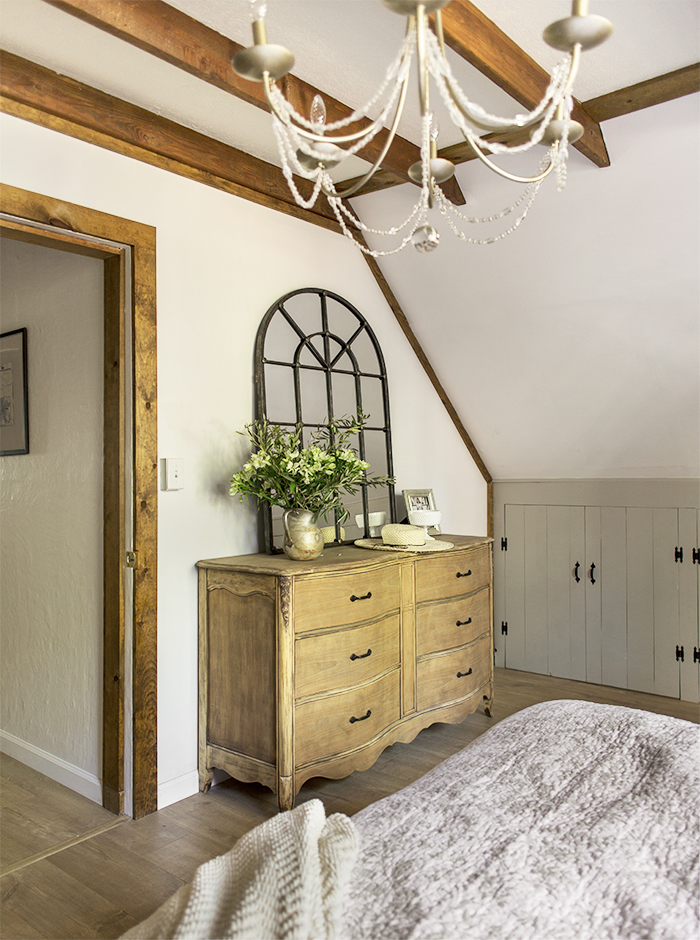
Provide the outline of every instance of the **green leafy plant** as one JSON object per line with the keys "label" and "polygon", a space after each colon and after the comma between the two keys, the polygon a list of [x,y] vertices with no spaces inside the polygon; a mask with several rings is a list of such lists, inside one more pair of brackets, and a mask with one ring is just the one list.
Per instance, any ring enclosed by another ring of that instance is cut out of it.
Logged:
{"label": "green leafy plant", "polygon": [[340,418],[314,433],[308,446],[303,447],[301,442],[302,428],[287,429],[263,419],[247,425],[241,433],[249,437],[256,449],[240,472],[236,473],[231,480],[230,495],[239,494],[241,498],[251,495],[260,500],[287,510],[304,509],[311,511],[316,519],[337,510],[340,522],[349,515],[342,502],[343,495],[355,495],[362,484],[374,486],[395,483],[394,477],[366,475],[370,465],[362,460],[349,445],[350,440],[367,424],[368,417],[359,412],[357,416]]}

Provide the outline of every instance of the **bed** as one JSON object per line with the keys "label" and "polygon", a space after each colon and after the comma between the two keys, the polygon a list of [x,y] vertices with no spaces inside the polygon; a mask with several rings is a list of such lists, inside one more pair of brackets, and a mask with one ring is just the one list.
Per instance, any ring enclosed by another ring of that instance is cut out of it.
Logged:
{"label": "bed", "polygon": [[692,940],[700,936],[700,732],[696,724],[635,709],[566,700],[539,704],[512,715],[410,786],[367,807],[351,818],[338,814],[326,818],[321,801],[312,800],[257,827],[225,855],[201,867],[193,880],[149,919],[125,935],[130,938],[319,937],[376,940],[419,938],[538,940],[603,940],[609,938]]}

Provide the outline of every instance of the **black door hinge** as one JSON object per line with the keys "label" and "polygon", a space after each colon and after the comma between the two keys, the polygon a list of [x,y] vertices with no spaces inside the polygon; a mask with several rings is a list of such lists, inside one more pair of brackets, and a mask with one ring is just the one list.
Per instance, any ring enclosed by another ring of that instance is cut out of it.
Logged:
{"label": "black door hinge", "polygon": [[676,646],[676,660],[679,661],[684,662],[684,647],[682,646]]}
{"label": "black door hinge", "polygon": [[507,537],[502,537],[501,542],[501,550],[503,551],[507,551],[507,545],[508,541]]}
{"label": "black door hinge", "polygon": [[700,662],[700,650],[696,647],[694,647],[693,656],[693,662]]}
{"label": "black door hinge", "polygon": [[676,547],[674,555],[675,561],[682,563],[683,561],[683,547]]}
{"label": "black door hinge", "polygon": [[696,548],[692,548],[692,560],[694,564],[700,564],[700,549]]}
{"label": "black door hinge", "polygon": [[501,631],[502,635],[508,635],[508,623],[504,621],[501,625]]}

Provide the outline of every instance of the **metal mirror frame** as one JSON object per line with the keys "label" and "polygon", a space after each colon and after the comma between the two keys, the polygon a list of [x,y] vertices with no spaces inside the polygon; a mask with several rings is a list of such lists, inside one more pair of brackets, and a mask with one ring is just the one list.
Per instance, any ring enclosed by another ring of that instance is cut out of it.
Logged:
{"label": "metal mirror frame", "polygon": [[[295,421],[271,421],[272,424],[292,428],[301,424],[303,437],[305,428],[316,430],[328,426],[328,419],[345,417],[334,413],[332,375],[336,374],[353,375],[355,390],[355,415],[362,406],[362,377],[380,379],[383,405],[383,423],[377,423],[370,414],[370,424],[357,435],[357,449],[361,459],[365,459],[365,431],[384,432],[386,453],[386,476],[394,476],[388,384],[385,363],[379,343],[367,320],[349,301],[330,291],[318,288],[301,288],[284,295],[269,308],[258,329],[255,346],[255,420],[268,419],[265,370],[266,366],[287,367],[293,370]],[[325,373],[326,401],[326,422],[308,422],[304,420],[301,390],[301,372],[308,369]],[[265,345],[269,327],[276,316],[283,317],[298,337],[298,343],[291,361],[266,358]],[[284,306],[293,298],[303,294],[316,295],[320,306],[320,330],[307,334]],[[343,306],[357,320],[357,326],[350,336],[342,338],[328,329],[328,302],[329,298]],[[379,371],[365,372],[352,349],[353,343],[364,334],[369,338],[377,358]],[[272,506],[260,504],[263,527],[262,536],[266,552],[272,555],[283,550],[275,546],[272,519]],[[368,485],[362,484],[361,489],[365,539],[369,536],[368,514],[369,510]],[[394,485],[388,484],[386,488],[391,523],[396,522],[396,502]],[[305,348],[309,350],[314,360],[314,365],[301,364],[300,357]],[[336,543],[350,544],[351,540],[342,542],[337,511],[335,513]],[[347,354],[353,366],[352,370],[337,367],[337,363]],[[319,335],[323,341],[323,353],[310,341]],[[331,355],[331,339],[340,346],[340,351]]]}

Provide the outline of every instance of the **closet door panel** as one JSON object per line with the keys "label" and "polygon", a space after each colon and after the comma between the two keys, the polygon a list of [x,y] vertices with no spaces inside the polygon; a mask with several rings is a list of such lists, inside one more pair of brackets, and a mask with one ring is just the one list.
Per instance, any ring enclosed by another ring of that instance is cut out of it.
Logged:
{"label": "closet door panel", "polygon": [[598,563],[590,555],[587,561],[588,567],[587,576],[590,582],[590,565],[595,563],[594,578],[600,591],[601,607],[602,684],[623,688],[628,688],[627,651],[627,620],[626,509],[619,507],[601,507],[601,549]]}
{"label": "closet door panel", "polygon": [[525,646],[524,669],[531,672],[549,674],[547,620],[547,506],[526,506],[524,511],[525,519],[525,555],[524,559],[525,581]]}
{"label": "closet door panel", "polygon": [[654,601],[653,510],[648,508],[627,508],[627,515],[627,620],[628,688],[644,692],[655,693],[654,669]]}
{"label": "closet door panel", "polygon": [[525,666],[525,520],[524,507],[520,505],[505,505],[505,530],[508,540],[508,549],[505,553],[504,566],[504,619],[508,626],[508,633],[499,637],[498,645],[504,644],[504,665],[508,668],[524,670]]}
{"label": "closet door panel", "polygon": [[586,682],[602,684],[602,622],[600,577],[593,584],[588,574],[592,559],[599,566],[601,551],[601,507],[585,507],[585,550],[582,562],[582,583],[578,586],[583,588],[584,597],[586,641]]}
{"label": "closet door panel", "polygon": [[679,545],[684,548],[683,562],[678,564],[679,577],[680,642],[684,650],[684,658],[680,665],[680,697],[685,700],[696,702],[700,700],[699,690],[700,682],[700,664],[694,661],[694,650],[700,650],[698,586],[700,564],[693,562],[693,549],[700,550],[698,512],[693,509],[679,509]]}
{"label": "closet door panel", "polygon": [[[564,678],[585,679],[585,593],[580,589],[583,582],[584,550],[584,512],[583,507],[549,506],[547,510],[547,603],[548,625],[548,658],[550,674]],[[576,583],[575,570],[580,580]],[[579,568],[574,569],[578,560]]]}
{"label": "closet door panel", "polygon": [[679,632],[679,567],[674,560],[675,548],[678,544],[678,510],[674,508],[659,508],[653,510],[653,557],[654,579],[653,587],[654,645],[653,657],[654,665],[654,690],[656,694],[672,697],[679,697],[679,666],[675,657],[675,647],[680,643]]}

